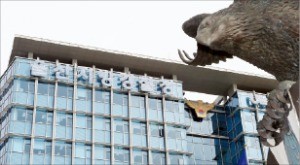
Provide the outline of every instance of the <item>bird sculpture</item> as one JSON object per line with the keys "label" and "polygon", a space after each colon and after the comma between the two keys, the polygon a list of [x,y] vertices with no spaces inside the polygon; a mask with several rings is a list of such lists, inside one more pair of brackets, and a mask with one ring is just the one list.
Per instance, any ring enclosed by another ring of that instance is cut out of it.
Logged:
{"label": "bird sculpture", "polygon": [[[177,50],[182,61],[190,65],[199,65],[204,66],[223,61],[234,56],[238,57],[266,71],[275,76],[278,81],[282,81],[277,89],[269,94],[268,99],[267,112],[263,120],[258,123],[258,131],[264,144],[268,146],[278,145],[282,141],[284,134],[288,131],[287,116],[291,108],[290,104],[291,102],[288,91],[295,81],[299,80],[299,0],[236,0],[229,7],[211,14],[200,14],[193,17],[183,23],[182,28],[185,33],[197,41],[197,52],[193,53],[193,57],[183,50]],[[267,139],[272,139],[276,141],[274,145],[268,144]]]}
{"label": "bird sculpture", "polygon": [[196,39],[198,48],[196,53],[194,53],[194,57],[191,57],[185,52],[178,51],[181,59],[188,64],[195,65],[208,65],[213,63],[217,63],[221,60],[225,61],[227,57],[230,58],[234,55],[274,75],[279,81],[288,80],[296,81],[299,77],[299,0],[235,0],[233,4],[227,8],[212,14],[203,14],[197,15],[184,22],[182,27],[184,32],[189,36]]}

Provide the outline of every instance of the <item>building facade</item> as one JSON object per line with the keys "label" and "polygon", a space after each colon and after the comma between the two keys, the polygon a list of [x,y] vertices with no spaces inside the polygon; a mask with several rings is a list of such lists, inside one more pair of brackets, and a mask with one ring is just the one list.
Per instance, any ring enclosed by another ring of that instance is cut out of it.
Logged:
{"label": "building facade", "polygon": [[[261,76],[200,67],[188,66],[178,62],[126,53],[23,36],[15,36],[9,67],[0,78],[0,164],[156,164],[233,164],[265,164],[267,148],[261,146],[256,129],[256,124],[263,116],[266,104],[266,93],[276,87],[277,83],[274,79]],[[214,108],[208,112],[205,118],[196,117],[196,110],[187,106],[184,94],[185,90],[224,96],[228,96],[223,105],[216,103]],[[240,89],[233,88],[236,83]]]}
{"label": "building facade", "polygon": [[105,70],[92,67],[78,66],[76,60],[71,64],[28,58],[15,57],[13,61],[1,78],[1,100],[0,104],[1,120],[1,164],[236,164],[245,161],[249,164],[264,164],[268,148],[261,147],[256,130],[256,122],[262,118],[266,104],[266,95],[239,90],[232,95],[224,105],[218,105],[208,113],[207,117],[202,119],[196,118],[193,110],[184,105],[183,86],[182,82],[175,79],[156,78],[145,75],[130,74],[128,70],[124,72],[117,72],[113,70]]}

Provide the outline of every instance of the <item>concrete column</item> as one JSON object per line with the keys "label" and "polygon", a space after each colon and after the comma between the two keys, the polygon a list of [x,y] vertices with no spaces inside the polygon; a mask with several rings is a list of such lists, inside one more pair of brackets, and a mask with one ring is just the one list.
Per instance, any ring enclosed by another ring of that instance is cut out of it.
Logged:
{"label": "concrete column", "polygon": [[95,71],[96,69],[94,65],[93,64],[92,70],[93,68],[93,72],[92,76],[93,74],[92,85],[92,104],[91,102],[92,108],[92,147],[91,145],[92,149],[92,153],[91,157],[92,161],[91,160],[92,164],[92,165],[94,164],[95,150],[95,137],[94,139],[95,131],[94,132],[95,125],[94,127],[95,121],[95,117],[94,113],[95,115],[94,109],[95,93]]}
{"label": "concrete column", "polygon": [[162,104],[163,108],[162,106],[163,120],[164,136],[165,150],[166,154],[165,152],[166,156],[165,154],[166,159],[165,163],[168,164],[170,164],[169,159],[169,153],[167,143],[167,127],[165,119],[166,117],[165,111],[166,109],[166,103],[165,96],[163,96],[162,100]]}
{"label": "concrete column", "polygon": [[232,86],[228,89],[227,96],[231,97],[237,90],[237,84],[232,84]]}
{"label": "concrete column", "polygon": [[33,52],[28,52],[28,57],[29,59],[33,59]]}
{"label": "concrete column", "polygon": [[76,105],[77,89],[77,60],[75,59],[72,60],[74,72],[74,82],[73,99],[73,114],[72,112],[73,117],[72,132],[72,153],[71,160],[72,164],[75,164],[74,158],[75,156],[75,143],[76,127]]}
{"label": "concrete column", "polygon": [[131,123],[130,106],[131,108],[131,93],[132,92],[128,91],[128,115],[129,121],[128,119],[129,131],[129,135],[128,133],[129,137],[129,146],[130,162],[128,163],[132,164],[134,163],[133,155],[133,151],[132,147],[133,149],[132,143],[133,145],[132,136],[132,132],[133,134]]}
{"label": "concrete column", "polygon": [[124,67],[124,73],[129,74],[130,74],[129,68],[128,67]]}
{"label": "concrete column", "polygon": [[29,164],[33,164],[33,149],[34,145],[35,131],[35,124],[36,114],[37,98],[38,82],[38,78],[35,78],[34,89],[34,100],[33,109],[32,124],[31,138],[30,153],[30,159]]}
{"label": "concrete column", "polygon": [[[113,110],[113,89],[111,86],[110,91],[110,96],[111,94],[110,99],[110,115],[111,119],[110,117],[111,121],[111,165],[115,164],[114,163],[114,119],[112,114]],[[111,74],[113,71],[113,69],[111,69]]]}
{"label": "concrete column", "polygon": [[150,147],[150,136],[151,132],[150,128],[149,115],[149,96],[146,92],[145,97],[145,109],[146,113],[145,111],[146,117],[146,123],[147,139],[147,146],[148,150],[147,148],[148,156],[148,164],[153,164],[152,159],[152,157]]}
{"label": "concrete column", "polygon": [[[55,84],[54,99],[54,104],[53,108],[54,107],[53,111],[52,128],[52,143],[51,158],[51,164],[54,164],[55,160],[54,162],[55,149],[56,129],[56,101],[58,86],[58,80],[55,80]],[[60,61],[56,60],[56,66],[60,63],[58,62]]]}

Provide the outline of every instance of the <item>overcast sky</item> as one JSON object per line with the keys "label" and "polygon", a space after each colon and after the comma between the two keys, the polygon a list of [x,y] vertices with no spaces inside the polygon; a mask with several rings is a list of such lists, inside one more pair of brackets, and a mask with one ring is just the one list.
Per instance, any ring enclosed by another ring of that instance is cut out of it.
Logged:
{"label": "overcast sky", "polygon": [[[221,1],[153,1],[111,1],[90,1],[86,2],[82,1],[76,1],[72,2],[68,1],[63,2],[53,1],[41,1],[43,2],[31,1],[21,2],[15,1],[1,1],[1,73],[3,73],[7,67],[9,57],[11,52],[14,35],[17,34],[79,44],[103,48],[141,54],[169,59],[180,60],[177,54],[177,48],[184,49],[191,53],[196,50],[196,41],[183,33],[181,26],[183,22],[194,15],[201,13],[212,13],[221,9],[228,7],[233,1]],[[267,73],[240,59],[235,58],[233,60],[229,60],[225,63],[215,64],[211,66],[264,75],[268,75]]]}

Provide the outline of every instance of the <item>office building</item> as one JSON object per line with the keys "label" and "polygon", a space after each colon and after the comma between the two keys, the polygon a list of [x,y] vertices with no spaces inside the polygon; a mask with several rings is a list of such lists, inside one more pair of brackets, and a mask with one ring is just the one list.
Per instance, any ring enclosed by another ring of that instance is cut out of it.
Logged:
{"label": "office building", "polygon": [[[1,120],[1,164],[236,164],[241,161],[245,161],[249,164],[264,164],[268,148],[261,146],[256,129],[256,124],[263,116],[266,104],[266,97],[263,93],[273,88],[276,84],[275,80],[264,77],[255,76],[210,69],[193,67],[174,62],[143,58],[138,56],[116,52],[101,50],[32,38],[20,36],[15,38],[9,66],[1,78],[0,88],[1,100],[0,104]],[[184,94],[185,90],[229,96],[227,100],[211,109],[205,118],[199,118],[195,115],[196,111],[185,104]],[[206,78],[192,82],[195,78],[195,74],[185,74],[193,71],[202,73]],[[232,79],[221,81],[223,77],[215,77],[210,74],[227,76],[232,75]],[[240,82],[241,89],[232,88],[233,82]],[[270,87],[264,87],[262,83],[269,83]],[[247,82],[239,79],[246,78]],[[248,91],[251,89],[259,92]]]}

